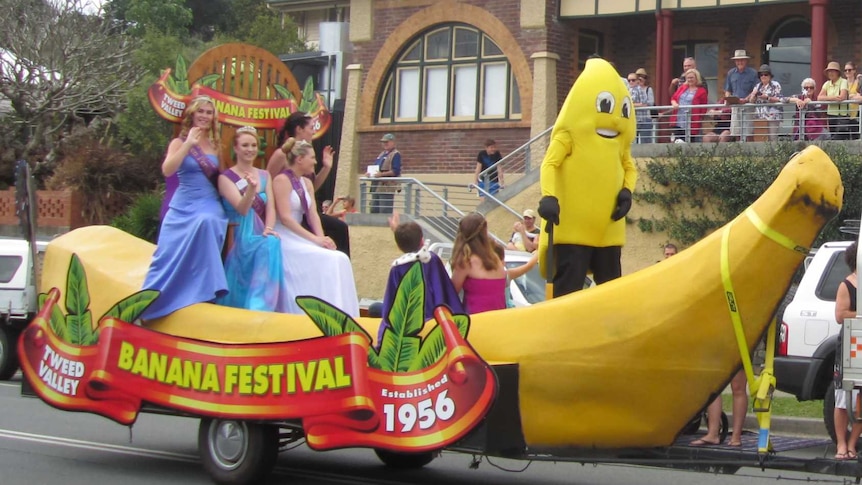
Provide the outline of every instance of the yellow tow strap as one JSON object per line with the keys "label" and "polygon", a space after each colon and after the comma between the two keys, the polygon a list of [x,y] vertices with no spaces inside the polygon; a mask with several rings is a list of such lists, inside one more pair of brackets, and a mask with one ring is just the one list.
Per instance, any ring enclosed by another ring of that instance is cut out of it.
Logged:
{"label": "yellow tow strap", "polygon": [[[753,409],[758,420],[759,427],[758,452],[763,453],[771,451],[769,436],[771,420],[771,402],[776,383],[774,372],[774,346],[776,327],[776,319],[771,320],[767,335],[766,356],[764,367],[759,376],[755,377],[735,294],[730,276],[729,245],[730,230],[733,224],[729,224],[723,229],[720,260],[722,281],[731,318],[750,392],[753,399]],[[785,248],[808,255],[808,248],[795,243],[792,239],[776,231],[763,222],[751,207],[745,211],[745,216],[763,235]]]}

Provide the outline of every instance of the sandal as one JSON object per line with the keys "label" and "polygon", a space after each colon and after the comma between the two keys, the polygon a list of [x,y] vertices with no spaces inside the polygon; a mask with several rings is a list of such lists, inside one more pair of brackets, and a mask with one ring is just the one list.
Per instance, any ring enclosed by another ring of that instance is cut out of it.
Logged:
{"label": "sandal", "polygon": [[849,453],[840,453],[840,452],[835,454],[834,459],[836,460],[843,461],[851,459]]}
{"label": "sandal", "polygon": [[854,450],[849,450],[848,449],[847,454],[848,459],[854,460],[857,459],[857,452]]}

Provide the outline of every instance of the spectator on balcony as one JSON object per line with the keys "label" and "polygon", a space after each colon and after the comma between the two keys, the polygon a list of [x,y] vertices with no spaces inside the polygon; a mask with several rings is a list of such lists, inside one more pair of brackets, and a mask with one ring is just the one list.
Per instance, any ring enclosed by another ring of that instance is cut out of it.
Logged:
{"label": "spectator on balcony", "polygon": [[685,73],[692,69],[697,69],[697,65],[696,60],[692,57],[686,57],[683,61],[683,68],[682,72],[679,77],[672,79],[670,83],[669,90],[667,90],[671,93],[675,93],[679,89],[680,85],[685,84]]}
{"label": "spectator on balcony", "polygon": [[503,170],[501,166],[497,165],[502,159],[502,155],[497,148],[495,140],[491,139],[487,139],[484,144],[484,150],[480,151],[477,156],[474,177],[474,182],[479,189],[479,197],[483,198],[485,192],[493,195],[497,193],[500,188],[505,188]]}
{"label": "spectator on balcony", "polygon": [[[709,117],[713,120],[712,129],[704,134],[702,140],[705,143],[726,142],[731,141],[730,121],[732,108],[726,105],[722,107],[706,110],[705,117]],[[720,98],[717,104],[724,104],[724,98]]]}
{"label": "spectator on balcony", "polygon": [[794,117],[795,121],[794,126],[794,140],[805,140],[810,141],[828,138],[828,132],[826,129],[825,113],[822,106],[816,103],[817,99],[816,82],[811,78],[805,78],[801,84],[802,92],[785,99],[785,101],[796,105],[797,111]]}
{"label": "spectator on balcony", "polygon": [[[277,145],[282,146],[288,138],[294,138],[311,144],[316,131],[312,117],[302,112],[297,111],[289,115],[277,136]],[[324,233],[335,242],[337,249],[350,256],[350,242],[348,226],[341,220],[325,214],[325,210],[320,210],[319,215]],[[307,176],[313,183],[313,188],[316,193],[322,187],[332,168],[335,152],[327,147],[322,153],[320,169],[316,173],[312,173]],[[281,150],[274,150],[267,164],[267,169],[273,179],[285,168],[287,161],[285,153]],[[303,220],[304,226],[309,229],[307,220]]]}
{"label": "spectator on balcony", "polygon": [[159,291],[159,295],[141,315],[142,320],[156,319],[193,304],[213,301],[227,293],[228,287],[221,257],[228,221],[217,190],[219,168],[220,132],[217,108],[209,96],[198,96],[191,101],[183,113],[180,136],[171,141],[161,167],[164,177],[176,176],[176,191],[170,199],[159,233],[157,246],[142,289]]}
{"label": "spectator on balcony", "polygon": [[862,103],[862,85],[859,84],[862,82],[862,74],[858,74],[857,68],[854,62],[849,61],[845,63],[844,73],[848,83],[848,99],[856,103],[850,105],[849,114],[852,129],[850,135],[851,139],[858,139],[860,134],[859,130],[860,128],[860,107],[858,103]]}
{"label": "spectator on balcony", "polygon": [[822,87],[817,99],[822,102],[834,102],[827,105],[827,123],[831,139],[838,140],[844,140],[849,139],[849,106],[846,104],[840,104],[836,102],[848,100],[849,87],[846,79],[842,77],[839,63],[835,61],[831,61],[828,65],[824,72],[827,78]]}
{"label": "spectator on balcony", "polygon": [[[746,101],[760,105],[755,108],[755,118],[766,122],[766,137],[768,141],[776,141],[777,139],[779,125],[783,112],[775,103],[780,103],[782,98],[781,93],[781,85],[774,80],[769,64],[763,64],[758,71],[760,81],[753,89]],[[772,104],[768,106],[763,106],[767,104]]]}
{"label": "spectator on balcony", "polygon": [[648,84],[648,76],[645,68],[640,68],[634,73],[630,73],[627,77],[629,90],[635,110],[636,115],[637,139],[639,144],[652,143],[652,138],[653,124],[649,107],[654,106],[655,102],[654,93],[652,89]]}
{"label": "spectator on balcony", "polygon": [[[735,97],[742,101],[749,96],[758,82],[759,78],[757,71],[748,66],[749,57],[744,49],[734,51],[733,59],[735,67],[728,71],[725,80],[724,92],[725,98]],[[747,141],[752,134],[752,125],[749,110],[742,105],[735,105],[732,110],[731,117],[731,135],[742,141]]]}
{"label": "spectator on balcony", "polygon": [[671,102],[674,112],[670,119],[670,123],[674,128],[674,141],[679,143],[687,141],[699,141],[702,118],[706,111],[706,108],[699,108],[695,106],[707,104],[707,93],[703,86],[701,74],[696,69],[692,69],[685,73],[685,82],[672,97]]}

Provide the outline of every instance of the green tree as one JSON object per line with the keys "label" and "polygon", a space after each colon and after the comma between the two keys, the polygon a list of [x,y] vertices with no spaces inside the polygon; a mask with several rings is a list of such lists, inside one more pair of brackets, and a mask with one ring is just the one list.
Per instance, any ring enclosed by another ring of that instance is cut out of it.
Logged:
{"label": "green tree", "polygon": [[194,19],[192,10],[186,6],[186,0],[110,0],[105,6],[105,11],[108,16],[116,21],[135,35],[142,36],[146,33],[153,31],[185,37],[189,35],[189,28],[192,24]]}
{"label": "green tree", "polygon": [[244,42],[261,47],[277,55],[307,51],[304,39],[299,37],[297,27],[289,17],[285,19],[285,24],[282,28],[280,19],[271,13],[264,12],[259,14],[240,38]]}

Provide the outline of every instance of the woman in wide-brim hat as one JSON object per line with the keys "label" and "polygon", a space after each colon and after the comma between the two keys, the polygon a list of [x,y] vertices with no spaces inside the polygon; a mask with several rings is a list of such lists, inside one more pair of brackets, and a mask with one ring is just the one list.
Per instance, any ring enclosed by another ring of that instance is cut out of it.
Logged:
{"label": "woman in wide-brim hat", "polygon": [[[831,61],[827,66],[824,72],[828,79],[823,85],[817,99],[819,101],[836,102],[848,100],[849,86],[846,79],[842,77],[841,68],[840,64],[835,61]],[[849,117],[848,105],[844,104],[829,104],[827,107],[827,123],[831,138],[839,140],[844,139],[849,139],[848,131]]]}
{"label": "woman in wide-brim hat", "polygon": [[655,105],[655,95],[653,89],[649,84],[649,77],[645,68],[641,67],[634,71],[641,91],[633,99],[634,106],[642,109],[636,110],[637,132],[637,136],[641,143],[652,143],[653,122],[651,110],[643,109]]}
{"label": "woman in wide-brim hat", "polygon": [[782,110],[775,105],[765,106],[765,104],[781,102],[781,85],[774,80],[769,64],[763,64],[758,71],[760,81],[754,88],[752,92],[748,97],[747,102],[759,104],[756,108],[756,118],[766,122],[766,133],[768,141],[777,141],[778,129],[782,114]]}

